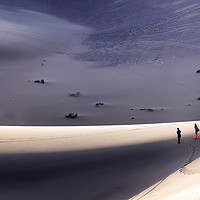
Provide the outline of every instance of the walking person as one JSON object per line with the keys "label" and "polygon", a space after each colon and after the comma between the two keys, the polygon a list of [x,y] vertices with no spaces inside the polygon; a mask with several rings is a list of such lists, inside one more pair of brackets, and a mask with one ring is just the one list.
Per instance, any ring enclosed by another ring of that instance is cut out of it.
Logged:
{"label": "walking person", "polygon": [[194,124],[195,134],[195,139],[199,138],[198,137],[199,128],[198,127],[196,123]]}
{"label": "walking person", "polygon": [[177,136],[178,142],[176,143],[180,144],[181,140],[181,131],[178,127],[177,129]]}

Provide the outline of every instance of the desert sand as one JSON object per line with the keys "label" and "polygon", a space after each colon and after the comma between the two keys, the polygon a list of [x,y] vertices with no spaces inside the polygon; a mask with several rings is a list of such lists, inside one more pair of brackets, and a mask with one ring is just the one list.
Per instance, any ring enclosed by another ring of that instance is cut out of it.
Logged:
{"label": "desert sand", "polygon": [[[190,48],[186,44],[186,50],[182,52],[182,56],[176,48],[182,48],[183,38],[177,45],[177,41],[169,44],[163,38],[163,43],[154,40],[162,36],[152,34],[151,38],[145,38],[148,36],[143,36],[142,40],[134,41],[132,51],[132,62],[120,63],[119,56],[113,57],[110,56],[106,61],[98,59],[105,54],[109,56],[109,52],[96,56],[98,48],[94,49],[96,60],[92,61],[87,60],[88,55],[86,54],[92,47],[88,46],[86,42],[91,36],[98,37],[105,49],[108,41],[101,41],[101,37],[97,35],[93,28],[69,22],[58,17],[35,11],[20,9],[9,10],[8,8],[0,8],[0,36],[2,39],[0,42],[0,89],[1,93],[0,106],[0,125],[95,125],[140,124],[199,120],[199,103],[198,99],[200,92],[198,85],[200,77],[196,72],[199,68],[200,59],[197,51],[193,52],[194,46]],[[164,51],[162,57],[160,51],[156,51],[154,55],[147,55],[145,53],[154,51],[150,48],[165,48],[166,42],[172,49]],[[65,115],[72,113],[79,114],[77,119],[66,119]],[[134,50],[144,49],[140,54],[141,58],[135,57]],[[128,45],[129,41],[118,40],[118,44]],[[68,95],[79,92],[81,94],[77,97],[73,97]],[[45,84],[34,83],[42,78],[45,82]],[[186,27],[182,31],[183,36],[190,29]],[[116,48],[123,49],[129,47],[115,47],[114,45],[113,50],[114,56]],[[130,54],[129,50],[123,53],[125,57]],[[96,107],[96,103],[103,103],[103,106]],[[107,62],[116,61],[115,65]],[[136,32],[136,36],[140,38],[140,34]],[[147,57],[143,59],[144,54]],[[95,40],[93,43],[97,45]]]}
{"label": "desert sand", "polygon": [[[0,0],[0,147],[0,200],[56,200],[148,200],[173,200],[177,199],[194,200],[200,199],[199,168],[199,139],[194,140],[194,122],[199,125],[200,91],[199,86],[200,74],[196,71],[200,70],[199,43],[199,12],[200,4],[197,0],[169,2],[163,1],[146,1],[144,5],[139,1],[118,0],[114,1],[87,1],[81,2],[68,0],[56,2],[43,0],[39,1],[33,0],[28,1]],[[181,144],[177,144],[176,131],[177,126],[182,130],[182,137]],[[77,116],[76,118],[70,118],[65,116]]]}
{"label": "desert sand", "polygon": [[[199,172],[198,168],[199,158],[199,139],[193,140],[194,135],[193,126],[195,122],[188,122],[182,123],[178,123],[170,123],[146,125],[131,125],[68,127],[20,127],[2,126],[0,136],[1,140],[0,147],[0,158],[1,162],[0,171],[1,180],[0,195],[0,199],[82,199],[86,200],[91,199],[120,199],[176,199],[180,197],[184,199],[189,196],[189,199],[194,199],[200,195],[199,188]],[[177,126],[182,130],[182,139],[181,144],[177,144],[176,133]]]}

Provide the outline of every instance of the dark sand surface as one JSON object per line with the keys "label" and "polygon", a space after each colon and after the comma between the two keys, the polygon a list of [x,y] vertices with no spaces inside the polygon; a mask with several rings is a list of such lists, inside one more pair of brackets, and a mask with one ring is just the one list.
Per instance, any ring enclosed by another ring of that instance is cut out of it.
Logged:
{"label": "dark sand surface", "polygon": [[[0,105],[0,125],[88,125],[123,124],[139,124],[195,120],[199,120],[199,103],[197,99],[200,94],[198,86],[200,77],[196,72],[199,68],[200,59],[199,54],[199,39],[200,29],[198,24],[200,16],[198,12],[200,5],[197,0],[187,1],[169,2],[154,0],[146,2],[138,1],[120,1],[114,0],[104,1],[58,1],[46,0],[38,1],[28,0],[18,1],[0,1],[0,35],[1,39],[0,44],[0,88],[1,92]],[[65,114],[74,113],[78,114],[78,119],[72,120],[65,119]],[[80,92],[80,98],[70,98],[68,94]],[[45,79],[46,85],[35,84],[34,80]],[[96,109],[95,104],[101,101],[106,105]],[[146,112],[139,109],[154,109],[155,112]]]}
{"label": "dark sand surface", "polygon": [[[129,199],[165,178],[190,162],[197,158],[198,154],[194,155],[193,148],[199,141],[193,141],[193,122],[179,123],[149,125],[117,126],[70,127],[1,127],[0,160],[0,198],[5,200],[46,199],[53,199],[110,200],[124,200]],[[182,131],[182,143],[178,145],[176,138],[176,127],[180,127]]]}
{"label": "dark sand surface", "polygon": [[173,139],[169,141],[157,142],[146,144],[129,146],[114,148],[109,148],[86,151],[69,152],[49,153],[31,154],[0,155],[0,160],[1,164],[0,171],[0,198],[8,200],[43,199],[67,199],[72,200],[76,199],[87,200],[94,200],[103,199],[108,200],[112,199],[119,200],[128,199],[169,175],[176,170],[187,161],[189,150],[182,145],[177,145]]}

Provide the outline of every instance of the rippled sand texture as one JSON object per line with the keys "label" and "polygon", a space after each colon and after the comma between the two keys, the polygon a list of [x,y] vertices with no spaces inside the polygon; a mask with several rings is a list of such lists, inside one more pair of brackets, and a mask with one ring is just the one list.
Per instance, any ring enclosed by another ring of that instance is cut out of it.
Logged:
{"label": "rippled sand texture", "polygon": [[[0,1],[1,10],[0,15],[1,38],[0,45],[0,88],[1,92],[0,105],[0,124],[5,125],[80,125],[115,124],[130,124],[195,120],[199,119],[199,103],[198,99],[200,92],[198,87],[200,78],[196,72],[199,68],[199,16],[198,9],[200,5],[197,1],[179,1],[175,3],[171,1],[151,1],[145,2],[137,1],[97,1],[93,2],[87,1],[82,2],[60,1],[56,3],[49,1],[10,1]],[[70,113],[78,114],[77,119],[68,119],[64,117]],[[38,84],[33,81],[45,79],[45,84]],[[79,92],[79,96],[73,97],[68,95]],[[104,106],[95,106],[100,103]]]}

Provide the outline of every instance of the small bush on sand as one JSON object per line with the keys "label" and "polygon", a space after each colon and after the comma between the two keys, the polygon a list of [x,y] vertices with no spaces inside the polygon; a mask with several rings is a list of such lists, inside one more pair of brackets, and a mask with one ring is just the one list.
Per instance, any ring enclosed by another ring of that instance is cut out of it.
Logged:
{"label": "small bush on sand", "polygon": [[103,103],[96,103],[96,107],[103,106],[105,104]]}
{"label": "small bush on sand", "polygon": [[65,115],[66,118],[77,118],[78,114],[72,113],[67,114],[69,115]]}
{"label": "small bush on sand", "polygon": [[36,80],[33,82],[37,83],[41,83],[44,84],[45,83],[44,79],[40,79],[42,80]]}
{"label": "small bush on sand", "polygon": [[76,97],[80,96],[80,92],[75,92],[77,93],[69,93],[69,96]]}

